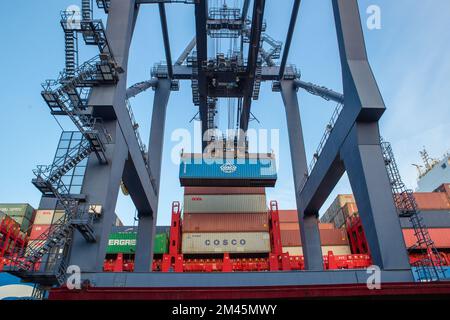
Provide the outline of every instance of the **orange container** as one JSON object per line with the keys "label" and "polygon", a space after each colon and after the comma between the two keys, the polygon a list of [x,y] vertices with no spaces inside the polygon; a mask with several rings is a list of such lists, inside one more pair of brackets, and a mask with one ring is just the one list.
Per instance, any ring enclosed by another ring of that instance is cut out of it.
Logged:
{"label": "orange container", "polygon": [[285,222],[293,222],[298,223],[298,215],[297,210],[279,210],[279,217],[280,223]]}
{"label": "orange container", "polygon": [[182,228],[183,233],[190,232],[269,232],[269,227],[268,212],[262,213],[226,213],[222,214],[214,213],[209,214],[207,213],[184,213]]}
{"label": "orange container", "polygon": [[[321,246],[348,246],[349,244],[347,234],[345,229],[320,229]],[[290,247],[301,246],[301,236],[299,230],[281,230],[281,239],[283,247]]]}
{"label": "orange container", "polygon": [[[436,248],[444,249],[450,249],[450,228],[429,228],[428,231],[431,238],[434,242]],[[405,241],[406,247],[411,247],[416,243],[417,239],[414,233],[414,229],[403,229],[403,234]]]}
{"label": "orange container", "polygon": [[446,193],[442,192],[438,192],[422,193],[413,193],[416,200],[419,210],[450,210],[450,200]]}
{"label": "orange container", "polygon": [[[280,230],[299,230],[299,223],[297,222],[280,222]],[[335,229],[334,225],[331,223],[319,223],[318,225],[320,230],[331,230]]]}

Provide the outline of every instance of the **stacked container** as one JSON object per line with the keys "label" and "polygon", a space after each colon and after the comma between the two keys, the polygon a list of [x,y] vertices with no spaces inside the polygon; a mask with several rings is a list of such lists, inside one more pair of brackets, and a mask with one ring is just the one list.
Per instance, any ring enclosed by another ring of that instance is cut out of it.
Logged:
{"label": "stacked container", "polygon": [[271,249],[270,242],[268,210],[266,204],[265,188],[261,187],[185,187],[184,210],[182,230],[182,253],[189,255],[201,255],[231,253],[259,254],[264,253],[269,253]]}
{"label": "stacked container", "polygon": [[29,246],[35,247],[44,245],[47,238],[48,233],[51,232],[55,225],[59,220],[63,218],[65,214],[65,210],[44,210],[36,210],[35,218],[31,230],[29,237]]}
{"label": "stacked container", "polygon": [[33,207],[28,204],[0,204],[0,211],[4,212],[5,214],[9,216],[17,222],[20,226],[21,231],[27,233],[33,222],[34,214],[35,211]]}
{"label": "stacked container", "polygon": [[[279,214],[281,237],[283,252],[287,252],[292,256],[303,255],[300,230],[297,210],[279,210]],[[319,229],[323,255],[327,255],[329,251],[332,251],[334,255],[342,255],[351,254],[351,250],[347,234],[345,229],[338,229],[331,223],[319,223]]]}

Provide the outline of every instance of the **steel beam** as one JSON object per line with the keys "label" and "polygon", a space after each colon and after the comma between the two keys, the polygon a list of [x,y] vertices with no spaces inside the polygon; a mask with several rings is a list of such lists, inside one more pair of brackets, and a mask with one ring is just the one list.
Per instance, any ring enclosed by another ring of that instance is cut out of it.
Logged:
{"label": "steel beam", "polygon": [[243,132],[247,132],[250,117],[252,97],[255,80],[255,76],[260,46],[265,4],[265,0],[254,0],[252,19],[252,23],[248,56],[247,63],[247,70],[246,83],[244,91],[243,103],[243,107],[241,111],[240,122],[240,128]]}
{"label": "steel beam", "polygon": [[[173,67],[174,72],[173,79],[176,80],[184,80],[191,81],[193,77],[193,71],[191,67],[184,65],[179,65],[175,64]],[[277,66],[263,66],[262,68],[261,81],[277,81],[279,73],[280,68]],[[225,76],[226,73],[229,76],[236,75],[243,78],[246,76],[246,72],[236,74],[236,73],[232,74],[226,72],[222,72]],[[216,73],[220,76],[221,73],[220,71]],[[294,77],[296,75],[290,74]]]}
{"label": "steel beam", "polygon": [[159,9],[163,39],[165,52],[168,75],[171,80],[173,77],[173,70],[171,54],[170,46],[170,42],[168,33],[167,20],[165,8],[165,4],[163,3],[159,3],[158,5]]}
{"label": "steel beam", "polygon": [[207,104],[208,86],[206,75],[202,67],[203,62],[207,61],[207,31],[206,24],[208,8],[208,0],[199,0],[195,5],[195,13],[196,35],[197,61],[197,72],[199,91],[199,107],[200,119],[202,123],[202,143],[203,149],[206,147],[206,143],[203,139],[204,134],[208,128],[207,120],[208,108]]}
{"label": "steel beam", "polygon": [[[156,88],[153,106],[150,137],[149,142],[148,159],[149,167],[153,171],[148,173],[153,177],[152,183],[159,196],[162,159],[167,107],[170,95],[171,81],[168,79],[160,79]],[[152,268],[153,252],[153,247],[157,218],[156,214],[150,216],[139,213],[138,235],[137,240],[135,267],[135,272],[151,272]],[[158,201],[156,203],[155,214],[158,210]]]}
{"label": "steel beam", "polygon": [[320,96],[321,97],[327,100],[331,100],[342,104],[344,103],[344,95],[322,86],[317,85],[309,82],[305,82],[300,80],[296,80],[295,79],[294,84],[297,88],[301,88],[314,95]]}
{"label": "steel beam", "polygon": [[297,18],[301,2],[301,0],[294,0],[294,3],[292,11],[289,25],[285,43],[285,47],[283,51],[282,59],[280,64],[280,68],[279,79],[283,79],[286,65],[287,61],[294,32]]}
{"label": "steel beam", "polygon": [[195,47],[196,45],[196,37],[194,36],[193,38],[181,54],[177,60],[175,64],[179,66],[183,64],[183,62],[184,62]]}
{"label": "steel beam", "polygon": [[152,88],[156,87],[158,81],[155,77],[155,79],[152,79],[145,81],[137,83],[128,88],[126,92],[126,98],[129,99],[134,97],[143,92],[144,92],[150,88]]}
{"label": "steel beam", "polygon": [[[306,156],[299,107],[298,100],[295,87],[293,81],[287,81],[283,80],[281,83],[281,94],[285,108],[290,149],[294,181],[295,190],[299,190],[308,173]],[[305,269],[318,271],[323,270],[323,261],[317,215],[313,216],[305,216],[301,210],[302,206],[298,191],[296,194],[296,199],[299,222],[300,222],[300,231],[302,243],[303,253],[305,260]]]}

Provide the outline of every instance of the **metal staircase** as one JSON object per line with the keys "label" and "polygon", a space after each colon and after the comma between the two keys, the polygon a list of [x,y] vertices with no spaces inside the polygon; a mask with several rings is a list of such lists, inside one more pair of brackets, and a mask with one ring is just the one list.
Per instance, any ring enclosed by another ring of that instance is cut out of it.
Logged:
{"label": "metal staircase", "polygon": [[441,257],[432,240],[420,214],[416,201],[413,194],[412,190],[407,189],[401,178],[390,143],[381,141],[381,148],[392,190],[394,201],[401,217],[407,217],[410,219],[416,239],[416,243],[407,250],[411,251],[421,251],[425,257],[412,265],[417,268],[419,281],[437,281],[444,277],[444,272],[442,267],[443,263]]}

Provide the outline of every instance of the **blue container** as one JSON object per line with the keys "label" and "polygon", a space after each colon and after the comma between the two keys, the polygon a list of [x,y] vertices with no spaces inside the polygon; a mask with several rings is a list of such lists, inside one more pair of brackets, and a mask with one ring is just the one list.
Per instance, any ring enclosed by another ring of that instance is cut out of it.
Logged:
{"label": "blue container", "polygon": [[208,158],[204,159],[191,156],[181,158],[179,175],[181,186],[217,186],[240,187],[274,187],[277,179],[276,163],[274,157],[228,159],[214,158]]}
{"label": "blue container", "polygon": [[[449,280],[450,280],[450,267],[442,267],[442,268],[444,272],[444,279]],[[417,283],[419,280],[419,275],[420,269],[413,267],[412,269],[414,278]],[[432,273],[432,271],[429,272]]]}

